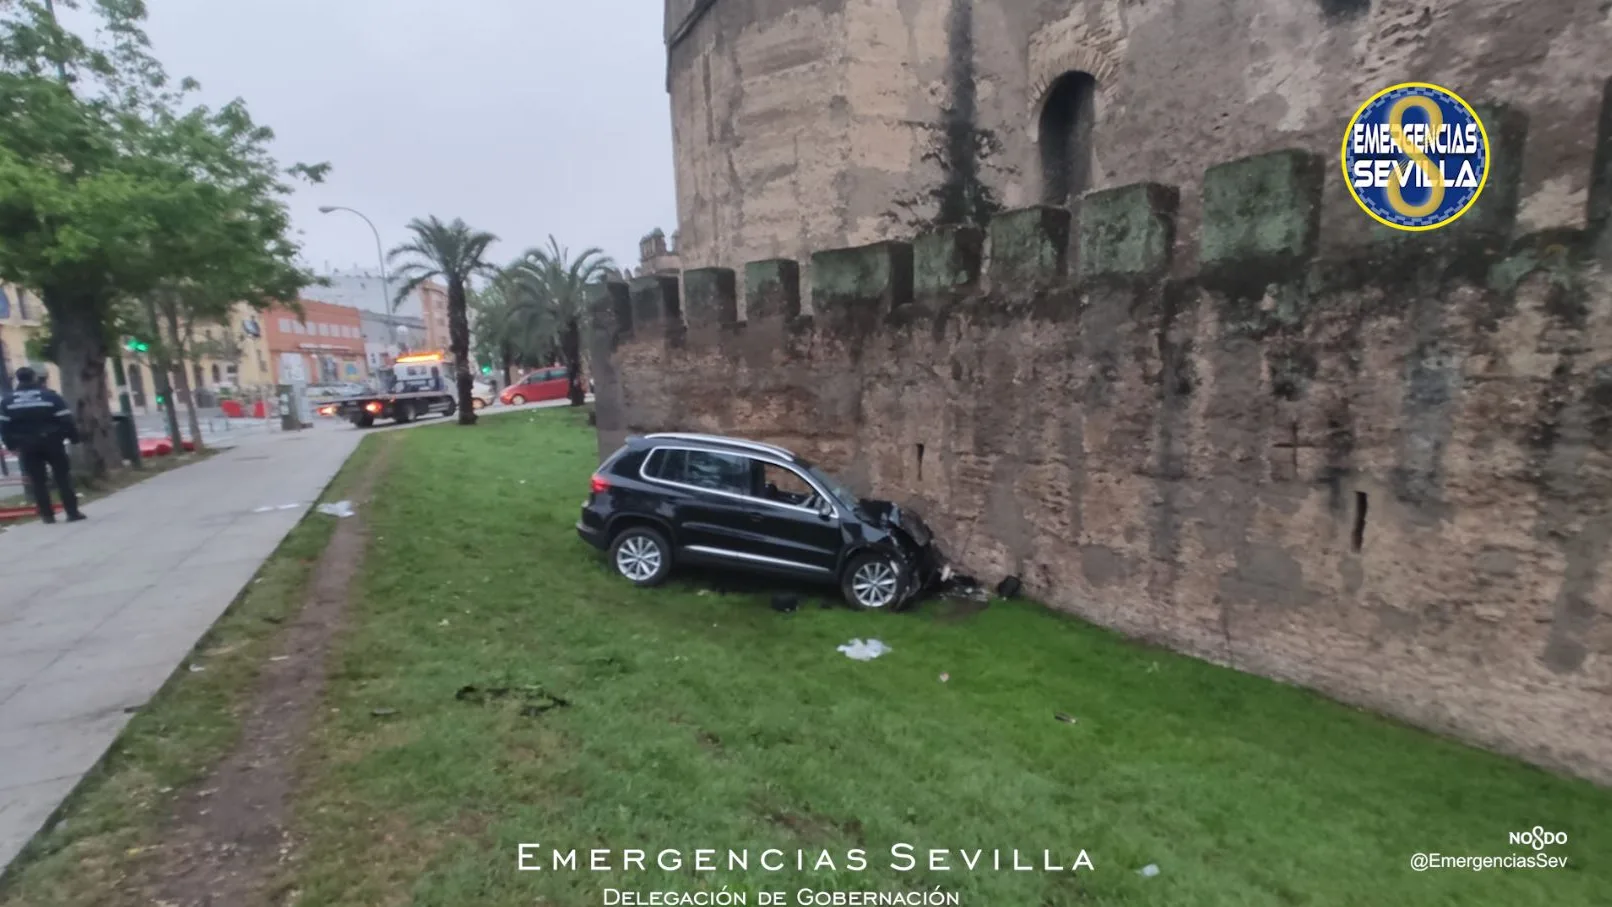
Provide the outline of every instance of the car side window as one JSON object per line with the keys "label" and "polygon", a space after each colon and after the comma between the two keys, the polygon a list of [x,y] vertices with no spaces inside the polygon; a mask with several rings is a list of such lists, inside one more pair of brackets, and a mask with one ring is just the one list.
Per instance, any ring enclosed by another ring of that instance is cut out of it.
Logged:
{"label": "car side window", "polygon": [[649,474],[660,479],[710,490],[736,494],[747,494],[751,492],[752,474],[750,460],[744,457],[705,451],[663,449],[655,453],[649,467]]}
{"label": "car side window", "polygon": [[816,496],[816,492],[801,475],[790,469],[770,463],[762,463],[762,478],[760,496],[767,500],[797,506],[805,506]]}

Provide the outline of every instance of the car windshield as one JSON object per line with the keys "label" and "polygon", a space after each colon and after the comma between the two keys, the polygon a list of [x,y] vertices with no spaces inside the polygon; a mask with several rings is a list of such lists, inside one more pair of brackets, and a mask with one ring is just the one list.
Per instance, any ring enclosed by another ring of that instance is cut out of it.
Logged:
{"label": "car windshield", "polygon": [[843,507],[848,510],[855,510],[858,505],[858,497],[847,489],[831,476],[816,466],[802,463],[809,474],[818,483]]}

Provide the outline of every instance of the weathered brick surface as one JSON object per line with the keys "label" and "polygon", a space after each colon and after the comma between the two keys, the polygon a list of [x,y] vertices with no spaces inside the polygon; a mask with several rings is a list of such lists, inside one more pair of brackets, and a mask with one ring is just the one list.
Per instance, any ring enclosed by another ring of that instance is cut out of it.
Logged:
{"label": "weathered brick surface", "polygon": [[[854,334],[782,312],[682,348],[634,330],[609,357],[617,387],[601,388],[600,437],[667,429],[726,432],[781,443],[841,473],[854,487],[920,508],[963,569],[986,578],[1016,573],[1048,605],[1212,661],[1295,683],[1602,783],[1612,782],[1612,476],[1612,278],[1594,258],[1598,233],[1564,230],[1497,242],[1474,235],[1421,235],[1372,247],[1354,258],[1301,258],[1310,227],[1272,199],[1251,198],[1241,210],[1279,221],[1253,229],[1231,217],[1227,256],[1213,272],[1165,279],[1158,236],[1173,233],[1171,193],[1154,185],[1105,199],[1101,273],[1074,281],[992,282],[930,278],[909,303],[889,309],[892,287],[912,286],[913,258],[882,247],[835,252],[836,275],[818,289],[839,308],[873,314]],[[946,242],[918,242],[920,266],[950,270]],[[1251,182],[1290,197],[1296,158],[1275,177]]]}

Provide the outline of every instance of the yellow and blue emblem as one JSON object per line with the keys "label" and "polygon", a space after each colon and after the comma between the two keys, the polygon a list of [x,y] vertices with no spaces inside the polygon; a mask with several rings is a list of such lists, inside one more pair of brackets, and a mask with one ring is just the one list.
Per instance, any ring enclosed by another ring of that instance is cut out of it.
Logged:
{"label": "yellow and blue emblem", "polygon": [[1375,94],[1362,105],[1349,122],[1342,145],[1342,167],[1351,195],[1372,218],[1388,227],[1409,231],[1430,231],[1449,224],[1470,210],[1485,186],[1490,166],[1490,142],[1480,118],[1468,103],[1446,87],[1412,82],[1395,85]]}

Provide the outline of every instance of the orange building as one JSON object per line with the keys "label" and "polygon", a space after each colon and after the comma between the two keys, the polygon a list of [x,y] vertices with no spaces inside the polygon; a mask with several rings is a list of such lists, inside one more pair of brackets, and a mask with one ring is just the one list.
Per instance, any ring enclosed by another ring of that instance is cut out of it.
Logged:
{"label": "orange building", "polygon": [[268,350],[271,369],[276,384],[303,381],[309,384],[323,384],[367,380],[369,375],[366,361],[361,309],[302,299],[303,317],[283,306],[273,306],[259,318]]}
{"label": "orange building", "polygon": [[449,348],[450,342],[447,315],[447,292],[443,287],[433,281],[421,285],[418,290],[422,305],[422,314],[425,324],[426,336],[425,340],[427,349],[445,350]]}

